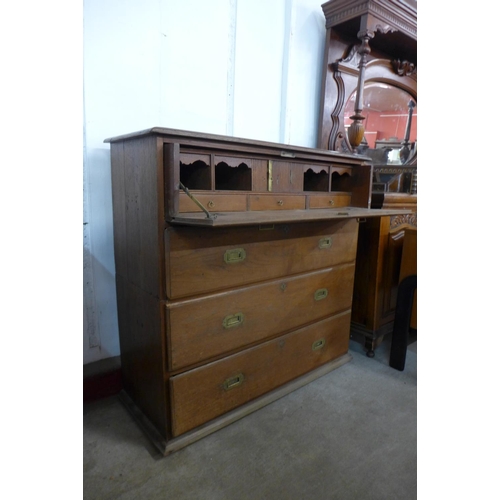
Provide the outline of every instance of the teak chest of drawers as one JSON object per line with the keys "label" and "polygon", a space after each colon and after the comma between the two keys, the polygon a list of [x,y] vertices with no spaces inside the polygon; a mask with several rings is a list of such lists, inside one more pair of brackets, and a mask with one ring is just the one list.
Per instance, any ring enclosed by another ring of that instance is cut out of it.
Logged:
{"label": "teak chest of drawers", "polygon": [[111,148],[116,276],[123,387],[122,400],[164,455],[169,454],[257,409],[349,361],[348,347],[359,218],[392,215],[392,211],[370,210],[372,168],[366,158],[313,149],[161,128],[155,128],[105,140]]}

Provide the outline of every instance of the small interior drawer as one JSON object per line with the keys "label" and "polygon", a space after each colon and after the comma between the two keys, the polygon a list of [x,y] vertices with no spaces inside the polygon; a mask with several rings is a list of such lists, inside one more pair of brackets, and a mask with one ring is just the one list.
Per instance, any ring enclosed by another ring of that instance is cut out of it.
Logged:
{"label": "small interior drawer", "polygon": [[313,209],[316,208],[336,208],[350,206],[351,202],[351,195],[349,194],[342,195],[338,194],[332,194],[328,195],[309,195],[309,208]]}
{"label": "small interior drawer", "polygon": [[278,195],[280,194],[272,195],[263,194],[261,195],[250,195],[249,200],[249,208],[254,211],[269,210],[294,210],[305,209],[305,196],[295,195]]}
{"label": "small interior drawer", "polygon": [[326,319],[239,353],[170,378],[172,418],[172,433],[174,437],[193,429],[294,379],[348,352],[350,315],[350,311]]}
{"label": "small interior drawer", "polygon": [[[214,194],[216,193],[209,194],[197,192],[190,192],[209,212],[228,212],[245,211],[247,208],[247,199],[246,195]],[[180,193],[179,198],[179,212],[183,213],[200,212],[203,210],[185,193]]]}

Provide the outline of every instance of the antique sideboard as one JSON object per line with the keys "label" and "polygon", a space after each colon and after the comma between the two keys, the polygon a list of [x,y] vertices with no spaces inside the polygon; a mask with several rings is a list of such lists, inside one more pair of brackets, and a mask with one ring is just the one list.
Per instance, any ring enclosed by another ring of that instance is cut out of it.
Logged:
{"label": "antique sideboard", "polygon": [[347,155],[337,152],[162,128],[154,128],[109,139],[111,156],[116,280],[123,385],[122,400],[140,425],[165,456],[242,417],[351,360],[348,350],[359,221],[402,212],[398,210],[371,210],[372,165],[367,157]]}
{"label": "antique sideboard", "polygon": [[393,326],[405,229],[417,227],[417,0],[331,0],[321,5],[325,18],[326,33],[319,122],[318,147],[355,155],[362,154],[370,157],[373,164],[373,176],[371,209],[407,209],[410,213],[368,219],[360,225],[351,324],[351,337],[364,344],[368,356],[372,357],[385,335],[391,333]]}

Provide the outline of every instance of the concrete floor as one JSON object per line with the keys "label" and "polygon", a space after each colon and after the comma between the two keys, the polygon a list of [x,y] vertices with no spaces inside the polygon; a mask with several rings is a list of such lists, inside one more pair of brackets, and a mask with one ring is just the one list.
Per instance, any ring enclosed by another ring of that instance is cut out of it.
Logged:
{"label": "concrete floor", "polygon": [[390,342],[389,338],[377,349],[375,359],[367,358],[360,344],[351,341],[350,352],[353,357],[351,362],[252,414],[168,457],[162,457],[143,434],[116,397],[107,398],[84,406],[83,449],[83,473],[84,499],[91,500],[119,499],[124,500],[336,500],[411,500],[417,498],[417,369],[416,342],[409,346],[404,372],[400,372],[388,366]]}

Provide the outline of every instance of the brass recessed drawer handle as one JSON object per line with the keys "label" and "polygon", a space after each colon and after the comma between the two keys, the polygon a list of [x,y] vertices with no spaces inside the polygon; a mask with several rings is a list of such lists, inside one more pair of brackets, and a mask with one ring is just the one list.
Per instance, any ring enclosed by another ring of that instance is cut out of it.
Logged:
{"label": "brass recessed drawer handle", "polygon": [[328,296],[328,291],[326,288],[322,288],[315,291],[314,296],[314,300],[318,301],[324,299]]}
{"label": "brass recessed drawer handle", "polygon": [[235,388],[239,386],[243,383],[245,376],[241,373],[238,374],[225,380],[223,384],[224,390],[229,390]]}
{"label": "brass recessed drawer handle", "polygon": [[231,249],[226,251],[224,255],[224,261],[229,264],[231,263],[235,263],[242,262],[246,257],[246,253],[244,249],[240,248],[235,248],[237,249]]}
{"label": "brass recessed drawer handle", "polygon": [[330,248],[332,245],[332,237],[324,237],[326,238],[321,238],[319,241],[319,248],[322,249]]}
{"label": "brass recessed drawer handle", "polygon": [[280,200],[277,202],[278,206],[283,206],[283,200]]}
{"label": "brass recessed drawer handle", "polygon": [[312,350],[315,351],[320,349],[324,347],[326,343],[326,342],[325,338],[321,338],[321,339],[314,341],[312,345]]}
{"label": "brass recessed drawer handle", "polygon": [[244,320],[244,316],[242,312],[231,315],[229,315],[224,318],[222,323],[224,328],[230,328],[238,326],[242,324]]}

